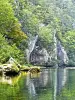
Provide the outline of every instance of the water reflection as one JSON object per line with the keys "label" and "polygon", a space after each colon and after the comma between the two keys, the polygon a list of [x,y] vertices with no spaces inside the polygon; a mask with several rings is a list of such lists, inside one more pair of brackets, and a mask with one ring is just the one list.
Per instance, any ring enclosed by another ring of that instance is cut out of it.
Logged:
{"label": "water reflection", "polygon": [[36,100],[36,91],[34,81],[34,79],[37,79],[31,76],[33,75],[29,72],[27,75],[26,87],[27,86],[28,87],[28,91],[30,95],[29,98],[32,99],[33,97],[33,100]]}
{"label": "water reflection", "polygon": [[[28,90],[30,94],[32,97],[30,100],[33,100],[35,96],[36,98],[37,96],[37,100],[38,100],[38,95],[40,95],[40,91],[44,90],[43,91],[45,90],[47,92],[50,88],[51,98],[50,96],[51,99],[52,100],[56,100],[57,94],[60,94],[61,89],[63,88],[67,81],[67,73],[68,73],[67,69],[63,69],[62,67],[62,69],[58,68],[54,69],[46,69],[41,72],[38,78],[33,78],[33,74],[31,78],[31,74],[30,72],[27,76],[27,84]],[[48,99],[51,100],[48,98],[46,99]]]}
{"label": "water reflection", "polygon": [[67,81],[67,75],[68,77],[67,73],[68,75],[68,70],[66,69],[60,69],[59,67],[57,74],[57,93],[60,93],[60,91],[66,83]]}
{"label": "water reflection", "polygon": [[60,95],[60,92],[61,90],[65,85],[67,81],[67,73],[68,73],[67,69],[59,68],[57,69],[55,69],[54,74],[54,100],[56,100],[57,94]]}
{"label": "water reflection", "polygon": [[21,74],[17,76],[13,77],[7,76],[3,74],[3,75],[0,76],[0,83],[5,84],[13,85],[16,84],[21,76]]}
{"label": "water reflection", "polygon": [[[42,72],[38,73],[22,73],[19,75],[15,77],[0,76],[0,100],[71,100],[75,100],[75,93],[74,88],[75,90],[75,83],[74,85],[75,81],[75,70],[70,69],[66,68],[58,68],[54,69],[43,69]],[[72,99],[68,99],[70,98],[71,95],[71,98],[73,97],[73,99]],[[3,98],[2,94],[3,92],[4,96]],[[72,91],[72,96],[71,94]],[[7,90],[9,91],[6,91]],[[9,98],[10,96],[10,99]],[[6,98],[8,99],[5,99]]]}

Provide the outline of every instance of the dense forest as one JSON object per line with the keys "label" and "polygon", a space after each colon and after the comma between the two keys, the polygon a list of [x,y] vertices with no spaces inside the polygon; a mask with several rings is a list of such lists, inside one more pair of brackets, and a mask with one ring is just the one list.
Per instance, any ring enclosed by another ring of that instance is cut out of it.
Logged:
{"label": "dense forest", "polygon": [[[5,63],[8,61],[11,56],[21,64],[25,64],[28,63],[41,65],[43,64],[54,65],[55,62],[59,63],[61,57],[60,57],[56,54],[55,53],[57,52],[57,48],[59,49],[58,45],[61,43],[62,47],[62,49],[64,48],[67,54],[69,60],[67,64],[67,65],[74,66],[75,64],[75,1],[73,0],[32,0],[0,0],[0,63]],[[42,63],[40,64],[39,60],[38,62],[39,57],[38,57],[39,55],[43,57],[41,58],[45,60],[41,60]],[[28,56],[27,53],[29,54],[29,58],[26,56]],[[36,46],[33,45],[37,44],[36,45]],[[57,57],[54,56],[56,55]],[[36,59],[35,61],[33,60]],[[38,41],[35,41],[36,40]],[[35,42],[37,43],[34,43]]]}

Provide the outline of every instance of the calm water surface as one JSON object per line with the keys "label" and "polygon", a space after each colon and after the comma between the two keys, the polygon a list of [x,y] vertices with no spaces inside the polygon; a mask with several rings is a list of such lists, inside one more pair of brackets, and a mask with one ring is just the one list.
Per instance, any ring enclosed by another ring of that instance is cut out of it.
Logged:
{"label": "calm water surface", "polygon": [[34,74],[26,73],[21,73],[20,75],[13,77],[4,76],[0,76],[0,100],[75,100],[75,69],[62,68],[54,69],[50,68],[52,69],[44,69],[39,73]]}

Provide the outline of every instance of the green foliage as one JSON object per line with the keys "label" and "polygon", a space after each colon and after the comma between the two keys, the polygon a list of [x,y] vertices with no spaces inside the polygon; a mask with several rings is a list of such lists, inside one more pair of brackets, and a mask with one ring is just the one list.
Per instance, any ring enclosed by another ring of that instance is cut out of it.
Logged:
{"label": "green foliage", "polygon": [[26,33],[30,33],[34,35],[35,34],[39,31],[38,30],[39,21],[34,14],[31,13],[33,12],[28,11],[30,10],[24,9],[23,12],[23,16],[21,18],[25,21],[22,22],[23,28],[23,29]]}
{"label": "green foliage", "polygon": [[66,33],[65,34],[62,39],[63,39],[63,43],[68,53],[68,55],[71,61],[70,60],[69,64],[72,65],[70,64],[75,65],[74,63],[75,61],[75,30],[71,30],[73,31],[69,31]]}
{"label": "green foliage", "polygon": [[[63,1],[57,0],[52,1],[54,0],[18,0],[14,2],[14,0],[5,0],[5,2],[2,1],[4,0],[0,0],[0,32],[6,39],[8,43],[14,47],[11,48],[19,47],[25,56],[25,52],[24,52],[27,47],[27,36],[29,33],[30,34],[34,36],[34,35],[38,34],[40,38],[43,43],[44,47],[47,47],[48,49],[53,48],[53,41],[54,31],[56,32],[56,36],[58,40],[60,40],[65,47],[68,53],[68,55],[71,60],[72,57],[74,62],[75,60],[75,52],[74,54],[75,48],[75,34],[74,36],[75,30],[75,16],[74,11],[75,13],[75,8],[74,1],[70,1],[70,0],[66,2],[67,1],[61,0]],[[26,36],[25,32],[26,33],[28,34]],[[13,46],[14,44],[17,46]],[[48,48],[49,47],[51,48]]]}
{"label": "green foliage", "polygon": [[[34,0],[36,1],[30,0],[25,0],[25,2],[22,1],[24,0],[19,0],[19,1],[15,3],[15,11],[14,9],[16,17],[19,19],[22,25],[22,28],[24,32],[34,35],[35,34],[37,34],[42,37],[43,41],[44,39],[46,43],[47,40],[48,43],[52,41],[52,35],[54,34],[53,32],[54,28],[57,32],[59,39],[61,35],[61,29],[60,25],[61,21],[59,17],[57,17],[55,11],[52,9],[54,9],[52,5],[51,6],[47,5],[47,2],[42,0],[38,1]],[[42,27],[40,26],[40,24],[44,24],[46,26]],[[19,5],[19,6],[16,5],[20,4]],[[47,26],[51,25],[50,26],[50,27]],[[50,40],[49,38],[50,36]]]}
{"label": "green foliage", "polygon": [[41,42],[42,40],[44,45],[46,48],[48,44],[49,45],[51,43],[52,43],[53,36],[52,35],[52,30],[47,26],[42,26],[44,27],[40,27],[39,32],[39,37],[41,38]]}
{"label": "green foliage", "polygon": [[[24,63],[25,61],[24,55],[23,51],[22,51],[18,48],[20,44],[22,41],[26,41],[27,37],[27,36],[21,29],[21,25],[18,20],[15,16],[12,4],[10,3],[13,3],[13,0],[12,1],[8,0],[2,1],[4,0],[0,0],[0,63],[6,63],[9,59],[11,57],[15,58],[15,59],[21,63]],[[26,45],[26,43],[23,44]]]}
{"label": "green foliage", "polygon": [[0,36],[0,63],[6,63],[9,59],[11,57],[15,58],[15,59],[21,63],[23,62],[23,57],[24,59],[23,53],[17,48],[15,44],[14,44],[11,46],[10,46],[2,35],[1,33]]}
{"label": "green foliage", "polygon": [[10,39],[18,45],[19,45],[19,43],[23,40],[21,39],[25,39],[28,37],[22,32],[20,27],[21,27],[20,23],[19,23],[17,18],[14,16],[14,12],[12,8],[12,6],[9,2],[9,0],[5,0],[5,2],[2,1],[4,0],[1,0],[0,3],[0,33],[4,35],[2,36],[4,36]]}
{"label": "green foliage", "polygon": [[67,66],[74,67],[75,65],[75,63],[74,58],[70,57],[72,58],[70,59]]}
{"label": "green foliage", "polygon": [[70,48],[74,48],[75,50],[75,30],[71,30],[73,31],[69,31],[66,33],[65,34],[63,40],[64,38],[64,42],[66,42],[66,46],[68,43]]}

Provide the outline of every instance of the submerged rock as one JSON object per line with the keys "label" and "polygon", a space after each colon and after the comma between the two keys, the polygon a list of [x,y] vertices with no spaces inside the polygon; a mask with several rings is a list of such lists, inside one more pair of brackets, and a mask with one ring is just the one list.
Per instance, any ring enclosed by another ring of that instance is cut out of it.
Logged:
{"label": "submerged rock", "polygon": [[35,66],[31,67],[24,66],[19,70],[27,72],[36,73],[40,72],[40,67]]}

